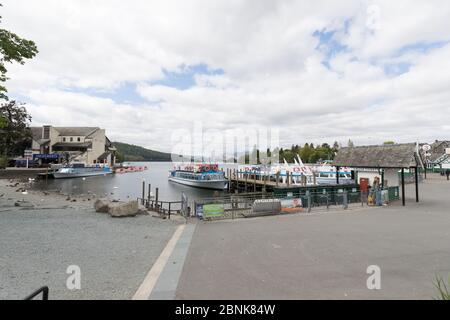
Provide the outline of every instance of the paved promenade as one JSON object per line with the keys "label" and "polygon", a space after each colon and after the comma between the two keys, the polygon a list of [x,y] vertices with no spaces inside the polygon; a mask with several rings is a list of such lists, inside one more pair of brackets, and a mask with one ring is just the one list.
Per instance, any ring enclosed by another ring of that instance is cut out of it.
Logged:
{"label": "paved promenade", "polygon": [[[450,183],[438,176],[433,176],[420,186],[422,203],[416,204],[413,185],[407,186],[407,206],[404,208],[397,204],[390,207],[325,213],[308,216],[283,216],[199,224],[194,235],[178,287],[176,298],[181,299],[432,299],[436,294],[433,285],[433,278],[437,274],[447,277],[450,271]],[[369,291],[366,285],[367,276],[366,270],[369,265],[378,265],[381,269],[381,290]]]}

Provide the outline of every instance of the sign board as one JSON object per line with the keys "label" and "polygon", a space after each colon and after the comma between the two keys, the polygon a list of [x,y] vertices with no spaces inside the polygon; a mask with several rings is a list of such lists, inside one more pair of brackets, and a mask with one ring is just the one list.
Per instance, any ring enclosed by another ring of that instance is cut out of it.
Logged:
{"label": "sign board", "polygon": [[197,217],[202,218],[203,218],[203,204],[197,204],[196,209],[196,213]]}
{"label": "sign board", "polygon": [[422,148],[423,151],[427,152],[431,150],[431,146],[427,144],[425,145],[423,145]]}
{"label": "sign board", "polygon": [[33,157],[33,159],[44,159],[57,160],[59,158],[59,154],[34,154]]}
{"label": "sign board", "polygon": [[33,150],[25,150],[24,153],[24,158],[30,160],[34,159],[33,158]]}
{"label": "sign board", "polygon": [[298,198],[289,198],[287,199],[282,199],[281,202],[281,207],[282,207],[281,211],[284,212],[296,212],[303,211],[302,199]]}
{"label": "sign board", "polygon": [[203,217],[207,218],[216,217],[222,217],[224,214],[224,205],[222,204],[204,204],[203,207],[202,212],[203,210]]}
{"label": "sign board", "polygon": [[446,154],[449,155],[450,155],[450,148],[446,148]]}

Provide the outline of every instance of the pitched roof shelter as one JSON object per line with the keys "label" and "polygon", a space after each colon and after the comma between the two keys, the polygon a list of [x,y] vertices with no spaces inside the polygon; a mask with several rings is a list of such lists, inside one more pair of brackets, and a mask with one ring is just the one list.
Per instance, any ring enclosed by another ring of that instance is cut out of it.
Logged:
{"label": "pitched roof shelter", "polygon": [[415,143],[411,143],[407,144],[381,145],[372,146],[350,147],[340,149],[337,154],[333,163],[339,171],[339,167],[366,168],[389,169],[401,169],[402,187],[402,202],[405,206],[405,194],[404,169],[414,168],[415,176],[416,202],[419,202],[418,179],[418,168],[424,168],[422,155]]}
{"label": "pitched roof shelter", "polygon": [[422,167],[423,169],[423,164],[421,154],[418,154],[416,144],[412,143],[408,144],[380,145],[372,146],[350,147],[340,149],[336,156],[333,164],[336,166],[344,166],[358,168],[377,168],[396,169]]}

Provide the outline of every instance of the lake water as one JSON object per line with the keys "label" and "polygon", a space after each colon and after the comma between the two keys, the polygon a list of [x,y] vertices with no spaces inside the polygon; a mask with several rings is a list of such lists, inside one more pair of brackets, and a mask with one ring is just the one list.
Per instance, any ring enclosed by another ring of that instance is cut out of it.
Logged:
{"label": "lake water", "polygon": [[147,196],[148,184],[151,184],[152,192],[154,195],[156,186],[159,188],[159,199],[165,201],[180,201],[183,191],[190,200],[213,196],[216,191],[189,187],[168,181],[168,171],[173,168],[172,162],[141,162],[139,163],[131,163],[132,165],[147,166],[148,170],[141,172],[118,174],[114,174],[103,176],[88,177],[83,180],[82,178],[68,179],[48,179],[47,183],[45,181],[36,181],[32,189],[45,190],[61,190],[62,193],[78,195],[91,193],[101,197],[106,196],[116,199],[124,200],[137,198],[142,196],[142,181],[145,180],[146,186],[146,198]]}

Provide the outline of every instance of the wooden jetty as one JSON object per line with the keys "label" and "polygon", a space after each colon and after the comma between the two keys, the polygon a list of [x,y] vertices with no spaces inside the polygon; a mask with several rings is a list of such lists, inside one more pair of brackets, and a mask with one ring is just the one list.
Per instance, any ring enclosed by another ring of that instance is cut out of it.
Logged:
{"label": "wooden jetty", "polygon": [[240,171],[233,169],[227,169],[225,176],[228,181],[228,192],[256,192],[263,191],[270,192],[278,188],[285,188],[303,186],[307,186],[306,176],[303,176],[300,184],[293,184],[293,175],[288,171],[283,178],[279,173],[275,175],[264,175]]}

